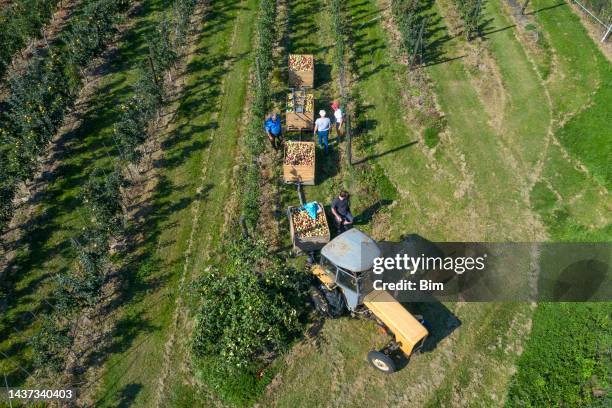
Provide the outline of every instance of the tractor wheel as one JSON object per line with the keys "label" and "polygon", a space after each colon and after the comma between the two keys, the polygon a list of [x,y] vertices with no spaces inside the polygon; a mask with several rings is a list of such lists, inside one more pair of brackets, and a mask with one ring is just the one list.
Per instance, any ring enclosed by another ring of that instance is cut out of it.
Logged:
{"label": "tractor wheel", "polygon": [[343,294],[337,289],[330,291],[322,287],[321,290],[326,299],[327,303],[329,307],[329,312],[331,317],[336,318],[341,316],[345,313],[347,309],[347,305],[346,300]]}
{"label": "tractor wheel", "polygon": [[396,367],[394,361],[390,356],[379,351],[370,351],[368,354],[368,360],[371,365],[378,370],[388,374],[392,373],[396,371]]}
{"label": "tractor wheel", "polygon": [[325,297],[318,288],[314,286],[310,286],[309,290],[309,294],[313,305],[315,309],[320,315],[324,316],[328,316],[330,313],[330,308],[329,303]]}

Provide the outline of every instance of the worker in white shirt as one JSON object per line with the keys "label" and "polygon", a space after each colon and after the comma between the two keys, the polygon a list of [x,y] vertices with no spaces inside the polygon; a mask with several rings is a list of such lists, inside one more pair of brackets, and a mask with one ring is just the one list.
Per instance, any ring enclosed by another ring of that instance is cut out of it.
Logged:
{"label": "worker in white shirt", "polygon": [[327,118],[325,110],[319,110],[320,117],[315,121],[314,130],[314,134],[318,136],[319,145],[324,147],[325,154],[329,153],[328,152],[328,142],[329,130],[331,126],[331,122],[329,118]]}
{"label": "worker in white shirt", "polygon": [[344,119],[342,110],[338,101],[334,101],[331,105],[332,110],[333,109],[334,113],[336,132],[338,136],[339,140],[344,134],[344,129],[343,125]]}

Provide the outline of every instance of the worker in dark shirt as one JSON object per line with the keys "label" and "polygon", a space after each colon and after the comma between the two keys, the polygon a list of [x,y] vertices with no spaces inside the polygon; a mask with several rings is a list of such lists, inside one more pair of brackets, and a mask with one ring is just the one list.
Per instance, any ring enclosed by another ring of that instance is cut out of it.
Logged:
{"label": "worker in dark shirt", "polygon": [[282,145],[282,129],[280,116],[273,112],[265,121],[265,129],[272,146],[275,150],[279,150]]}
{"label": "worker in dark shirt", "polygon": [[342,191],[338,197],[334,198],[331,204],[331,210],[335,218],[336,223],[339,234],[343,232],[353,223],[353,216],[351,213],[350,208],[349,195],[346,191]]}

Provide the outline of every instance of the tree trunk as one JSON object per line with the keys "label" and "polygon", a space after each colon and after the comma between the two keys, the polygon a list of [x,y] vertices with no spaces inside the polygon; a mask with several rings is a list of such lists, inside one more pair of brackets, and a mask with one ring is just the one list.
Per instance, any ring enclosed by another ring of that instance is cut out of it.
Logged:
{"label": "tree trunk", "polygon": [[530,0],[525,0],[521,8],[521,15],[524,15],[525,13],[525,11],[528,6]]}

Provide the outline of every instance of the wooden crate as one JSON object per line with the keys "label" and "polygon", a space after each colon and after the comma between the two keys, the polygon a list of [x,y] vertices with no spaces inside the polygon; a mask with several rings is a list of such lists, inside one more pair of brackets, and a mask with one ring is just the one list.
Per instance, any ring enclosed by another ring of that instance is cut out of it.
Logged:
{"label": "wooden crate", "polygon": [[[288,219],[289,219],[290,235],[293,247],[293,251],[297,254],[303,253],[307,253],[320,250],[330,241],[331,236],[327,219],[324,212],[323,213],[325,221],[326,232],[323,236],[313,237],[299,237],[295,235],[291,210],[298,207],[293,206],[289,206],[287,211]],[[319,203],[317,203],[323,211],[323,206]]]}
{"label": "wooden crate", "polygon": [[292,66],[288,67],[288,79],[289,87],[294,87],[299,88],[304,87],[308,87],[312,88],[314,85],[314,56],[311,54],[290,54],[290,59],[294,55],[301,55],[307,58],[312,59],[312,70],[307,70],[305,71],[292,69]]}
{"label": "wooden crate", "polygon": [[286,112],[286,123],[287,129],[291,131],[308,130],[312,130],[314,126],[314,113],[306,113]]}
{"label": "wooden crate", "polygon": [[314,108],[316,102],[312,93],[311,92],[307,92],[303,91],[293,91],[288,93],[286,101],[286,122],[287,130],[291,131],[312,130],[314,125]]}
{"label": "wooden crate", "polygon": [[307,142],[287,141],[285,144],[285,154],[288,145],[294,143],[311,144],[314,152],[315,158],[312,165],[301,165],[285,164],[285,160],[283,160],[283,178],[286,183],[295,183],[299,182],[305,185],[315,185],[316,150],[313,142]]}
{"label": "wooden crate", "polygon": [[314,71],[297,71],[289,70],[289,75],[288,82],[290,87],[303,88],[301,87],[308,88],[312,88],[314,85]]}

